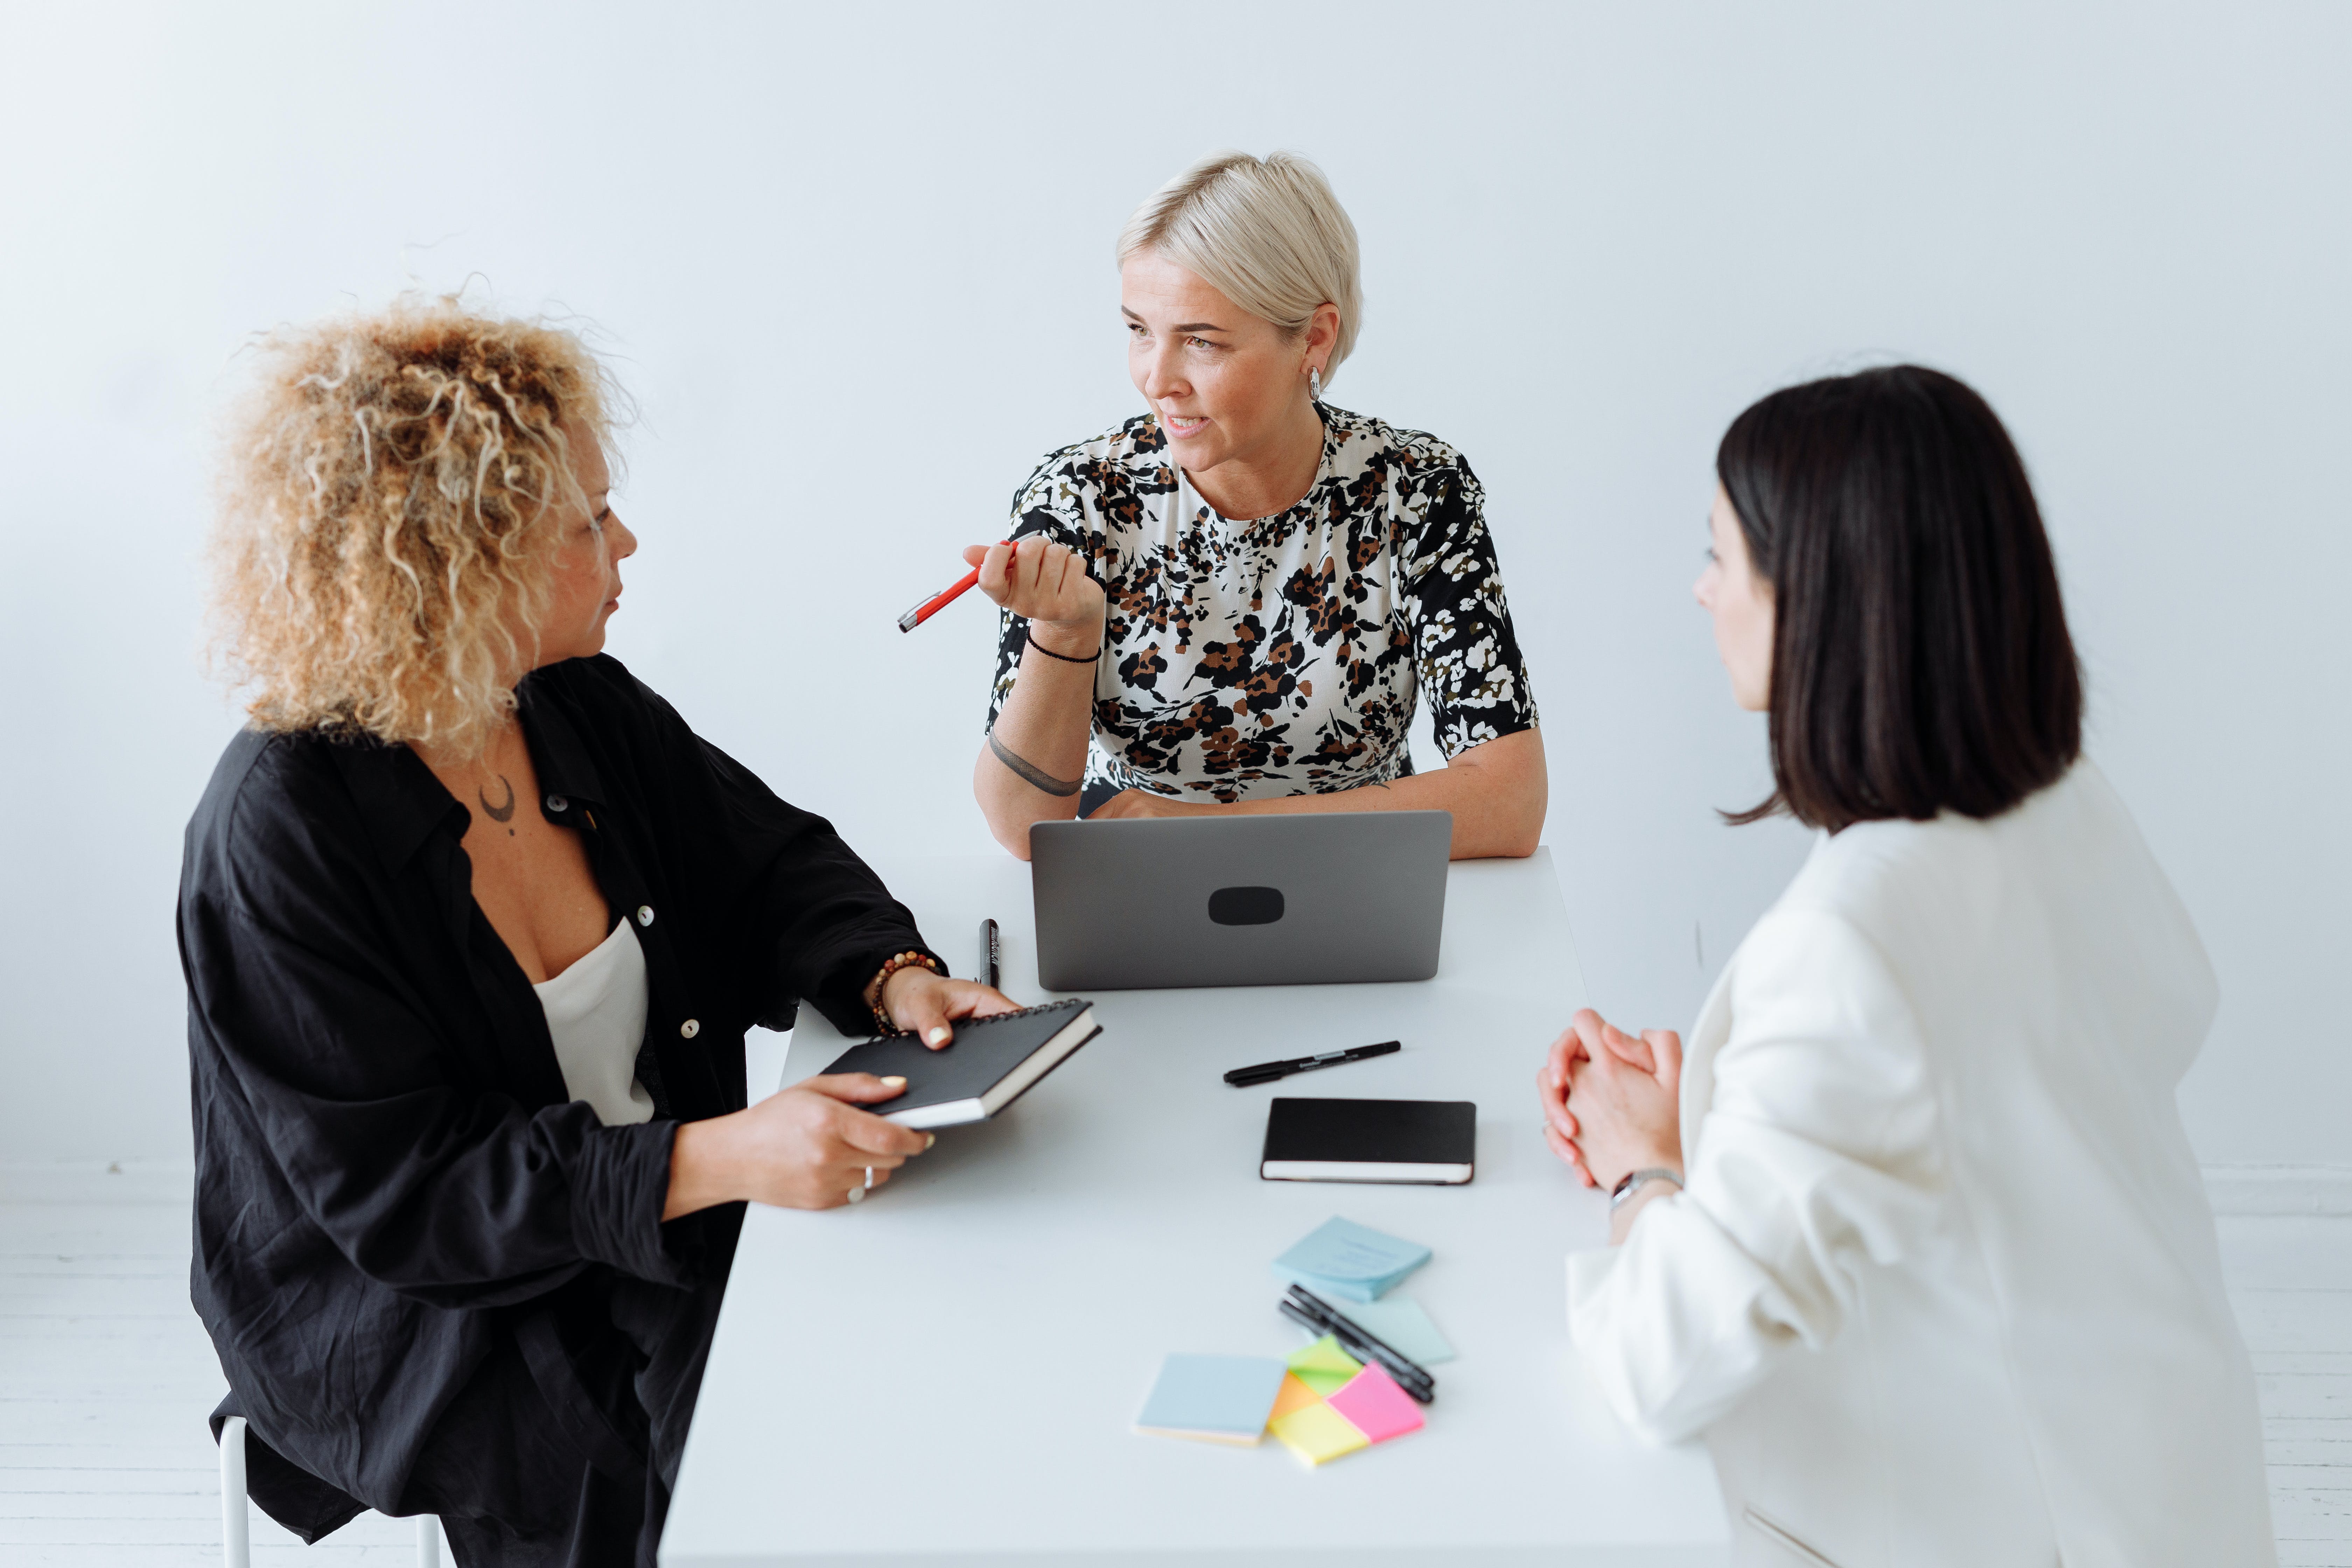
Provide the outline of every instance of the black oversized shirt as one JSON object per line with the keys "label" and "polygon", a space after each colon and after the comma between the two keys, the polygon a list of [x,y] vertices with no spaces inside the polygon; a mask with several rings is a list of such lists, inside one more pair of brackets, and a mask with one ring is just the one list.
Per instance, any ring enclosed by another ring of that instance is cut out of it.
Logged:
{"label": "black oversized shirt", "polygon": [[474,901],[462,839],[471,816],[408,748],[315,734],[241,733],[226,750],[187,830],[177,927],[188,994],[197,1181],[192,1292],[236,1397],[266,1441],[307,1471],[382,1508],[397,1499],[432,1425],[489,1351],[504,1321],[586,1276],[679,1288],[698,1282],[732,1212],[662,1222],[675,1126],[745,1106],[744,1033],[756,1021],[785,1026],[799,997],[849,1032],[870,1021],[859,993],[891,953],[923,946],[911,917],[823,819],[783,803],[609,657],[536,671],[520,688],[520,715],[549,822],[578,830],[614,918],[636,922],[650,988],[639,1076],[656,1101],[654,1121],[609,1128],[568,1095],[531,984]]}

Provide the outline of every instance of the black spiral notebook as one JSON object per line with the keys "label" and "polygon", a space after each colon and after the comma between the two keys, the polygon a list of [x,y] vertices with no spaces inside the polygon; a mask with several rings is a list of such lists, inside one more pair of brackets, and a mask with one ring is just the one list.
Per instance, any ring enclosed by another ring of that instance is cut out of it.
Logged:
{"label": "black spiral notebook", "polygon": [[917,1130],[978,1121],[992,1117],[1016,1100],[1100,1032],[1088,1000],[1073,998],[989,1017],[956,1021],[951,1043],[935,1052],[913,1034],[890,1035],[853,1047],[824,1069],[829,1074],[864,1072],[908,1079],[905,1095],[869,1107],[886,1119]]}

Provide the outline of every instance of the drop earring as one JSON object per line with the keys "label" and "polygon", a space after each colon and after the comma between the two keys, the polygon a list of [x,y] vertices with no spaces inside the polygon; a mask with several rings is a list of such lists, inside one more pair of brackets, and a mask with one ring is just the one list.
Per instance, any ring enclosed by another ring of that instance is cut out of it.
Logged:
{"label": "drop earring", "polygon": [[1321,379],[1318,368],[1310,367],[1308,371],[1310,396],[1310,400],[1318,405],[1321,401]]}

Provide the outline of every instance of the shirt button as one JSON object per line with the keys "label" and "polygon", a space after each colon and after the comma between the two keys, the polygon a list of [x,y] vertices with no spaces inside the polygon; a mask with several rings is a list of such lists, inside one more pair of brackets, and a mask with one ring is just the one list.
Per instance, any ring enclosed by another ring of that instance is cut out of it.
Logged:
{"label": "shirt button", "polygon": [[699,1031],[698,1020],[688,1018],[681,1024],[679,1032],[683,1038],[692,1039],[697,1037]]}
{"label": "shirt button", "polygon": [[548,812],[560,814],[567,810],[569,803],[567,797],[560,795],[551,795],[546,797],[545,805]]}
{"label": "shirt button", "polygon": [[655,910],[648,905],[641,905],[636,911],[636,919],[641,927],[649,926],[655,919]]}

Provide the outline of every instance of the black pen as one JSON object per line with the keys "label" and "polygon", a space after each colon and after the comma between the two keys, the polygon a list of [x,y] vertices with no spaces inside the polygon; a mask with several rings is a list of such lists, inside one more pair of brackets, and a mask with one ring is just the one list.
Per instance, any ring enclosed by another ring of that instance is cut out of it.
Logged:
{"label": "black pen", "polygon": [[979,932],[980,961],[978,979],[991,988],[998,988],[1000,980],[1000,951],[998,924],[992,917],[981,922]]}
{"label": "black pen", "polygon": [[1289,1295],[1298,1300],[1281,1302],[1288,1316],[1329,1333],[1360,1359],[1379,1361],[1407,1391],[1424,1403],[1432,1402],[1435,1384],[1434,1375],[1349,1319],[1317,1296],[1295,1283],[1289,1287]]}
{"label": "black pen", "polygon": [[1414,1377],[1390,1364],[1352,1335],[1342,1331],[1346,1321],[1335,1324],[1300,1308],[1296,1302],[1286,1300],[1277,1304],[1282,1313],[1315,1335],[1329,1334],[1358,1360],[1381,1364],[1401,1389],[1418,1403],[1427,1405],[1434,1402],[1434,1380],[1424,1372]]}
{"label": "black pen", "polygon": [[1293,1074],[1394,1053],[1401,1049],[1401,1042],[1392,1040],[1385,1042],[1297,1058],[1267,1062],[1234,1069],[1223,1075],[1224,1081],[1233,1086],[1243,1087],[1274,1081]]}

